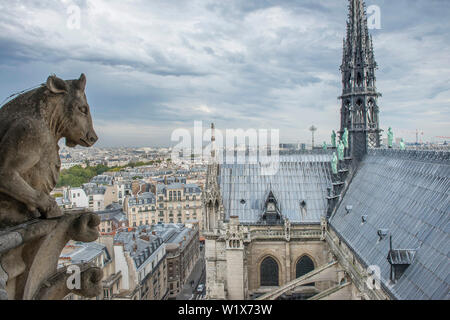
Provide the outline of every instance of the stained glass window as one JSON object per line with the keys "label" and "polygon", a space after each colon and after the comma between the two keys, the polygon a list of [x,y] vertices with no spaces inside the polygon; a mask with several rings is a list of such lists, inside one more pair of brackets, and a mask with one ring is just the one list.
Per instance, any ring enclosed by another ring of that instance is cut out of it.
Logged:
{"label": "stained glass window", "polygon": [[[296,268],[296,278],[298,278],[314,270],[314,264],[312,260],[307,256],[306,255],[302,257],[301,257],[297,263]],[[316,284],[312,283],[310,284],[307,285],[309,286],[313,286]]]}
{"label": "stained glass window", "polygon": [[260,280],[261,286],[279,286],[279,274],[278,265],[274,259],[270,257],[266,257],[261,264],[260,269]]}

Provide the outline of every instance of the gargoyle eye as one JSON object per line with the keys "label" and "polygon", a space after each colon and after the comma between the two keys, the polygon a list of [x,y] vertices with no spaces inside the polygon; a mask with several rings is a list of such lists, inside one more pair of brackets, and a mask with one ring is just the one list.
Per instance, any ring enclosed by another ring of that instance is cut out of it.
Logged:
{"label": "gargoyle eye", "polygon": [[78,108],[80,109],[79,110],[84,114],[88,114],[88,108],[86,106],[82,106]]}

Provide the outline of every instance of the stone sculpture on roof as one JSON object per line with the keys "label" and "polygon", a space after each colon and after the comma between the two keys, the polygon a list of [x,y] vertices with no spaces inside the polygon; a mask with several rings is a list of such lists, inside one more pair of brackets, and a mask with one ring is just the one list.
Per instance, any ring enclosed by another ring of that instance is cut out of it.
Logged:
{"label": "stone sculpture on roof", "polygon": [[335,152],[333,152],[333,155],[331,163],[332,169],[333,174],[337,174],[338,173],[337,166],[338,160]]}
{"label": "stone sculpture on roof", "polygon": [[403,137],[400,142],[400,148],[401,150],[405,150],[406,148],[405,143]]}
{"label": "stone sculpture on roof", "polygon": [[342,161],[343,159],[344,161],[344,151],[345,147],[343,142],[341,139],[338,144],[338,160]]}
{"label": "stone sculpture on roof", "polygon": [[348,141],[348,129],[346,128],[345,127],[342,139],[344,146],[344,147],[348,149],[349,146]]}
{"label": "stone sculpture on roof", "polygon": [[91,297],[98,295],[101,288],[102,271],[98,268],[87,266],[81,266],[81,287],[70,290],[66,284],[69,275],[65,270],[57,270],[57,263],[60,253],[69,240],[91,242],[98,238],[99,217],[91,212],[79,211],[62,212],[50,194],[59,179],[60,162],[58,141],[64,137],[68,147],[82,146],[90,148],[98,139],[94,129],[85,93],[86,78],[83,73],[79,79],[65,81],[53,75],[49,77],[46,82],[36,89],[26,92],[9,102],[0,109],[0,299],[61,299],[70,292]]}
{"label": "stone sculpture on roof", "polygon": [[332,148],[336,148],[336,132],[334,130],[332,131],[331,140]]}
{"label": "stone sculpture on roof", "polygon": [[391,127],[390,126],[387,133],[388,137],[388,147],[391,148],[393,147],[393,142],[394,134]]}

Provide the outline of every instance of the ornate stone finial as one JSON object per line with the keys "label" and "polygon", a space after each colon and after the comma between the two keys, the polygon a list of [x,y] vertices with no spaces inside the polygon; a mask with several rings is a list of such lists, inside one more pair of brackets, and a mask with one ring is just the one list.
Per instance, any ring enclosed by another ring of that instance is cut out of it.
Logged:
{"label": "ornate stone finial", "polygon": [[215,127],[214,123],[211,123],[211,160],[214,161],[215,157]]}
{"label": "ornate stone finial", "polygon": [[288,218],[287,217],[284,221],[284,226],[285,240],[289,242],[291,238],[291,224]]}
{"label": "ornate stone finial", "polygon": [[[73,240],[89,242],[98,239],[99,218],[91,212],[81,211],[62,212],[50,194],[59,179],[60,164],[58,141],[65,137],[67,147],[83,146],[90,148],[98,139],[93,127],[88,103],[85,94],[86,78],[83,73],[79,79],[65,81],[53,75],[48,78],[45,85],[16,97],[0,109],[0,128],[6,128],[0,132],[0,201],[0,299],[61,299],[70,292],[66,285],[67,275],[64,270],[57,270],[58,259],[62,250],[68,241]],[[83,266],[80,274],[82,286],[76,293],[90,297],[100,294],[101,270],[95,267]]]}

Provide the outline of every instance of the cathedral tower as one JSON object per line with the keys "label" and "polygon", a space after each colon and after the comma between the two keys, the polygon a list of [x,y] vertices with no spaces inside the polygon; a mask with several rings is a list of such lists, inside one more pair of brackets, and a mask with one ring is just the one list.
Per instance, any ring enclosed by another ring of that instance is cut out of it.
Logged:
{"label": "cathedral tower", "polygon": [[349,131],[349,155],[357,159],[361,159],[366,152],[368,147],[380,147],[379,110],[377,99],[382,95],[376,91],[376,81],[375,72],[377,65],[374,56],[372,38],[368,31],[367,18],[365,11],[365,5],[363,0],[349,0],[349,12],[347,24],[347,33],[343,45],[343,60],[340,69],[342,74],[343,92],[340,98],[342,102],[341,111],[341,127],[340,131],[341,137],[346,127]]}

